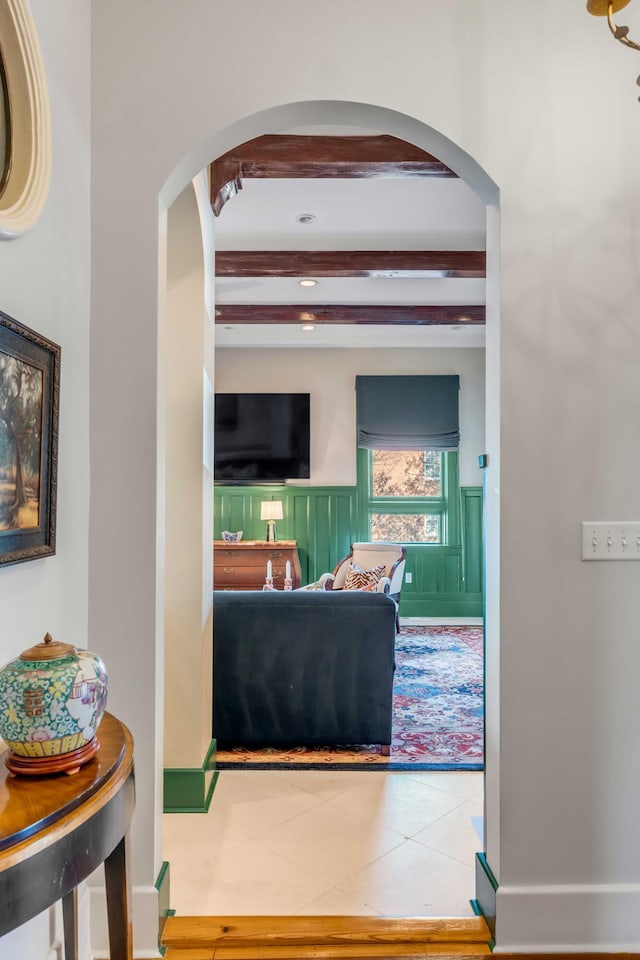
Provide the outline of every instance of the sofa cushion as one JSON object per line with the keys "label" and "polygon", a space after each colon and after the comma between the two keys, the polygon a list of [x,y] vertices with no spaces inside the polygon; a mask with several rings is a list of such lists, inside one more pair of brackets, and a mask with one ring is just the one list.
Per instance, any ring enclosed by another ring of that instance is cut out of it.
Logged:
{"label": "sofa cushion", "polygon": [[385,574],[385,565],[381,564],[367,570],[363,569],[358,563],[350,562],[343,589],[346,590],[361,590],[369,588],[375,588],[377,584]]}

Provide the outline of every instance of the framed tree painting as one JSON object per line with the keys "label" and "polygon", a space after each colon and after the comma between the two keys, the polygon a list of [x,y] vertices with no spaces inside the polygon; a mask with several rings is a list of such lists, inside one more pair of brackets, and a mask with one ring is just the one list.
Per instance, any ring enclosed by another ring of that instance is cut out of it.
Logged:
{"label": "framed tree painting", "polygon": [[0,564],[11,564],[55,554],[58,420],[59,407],[60,347],[0,311]]}

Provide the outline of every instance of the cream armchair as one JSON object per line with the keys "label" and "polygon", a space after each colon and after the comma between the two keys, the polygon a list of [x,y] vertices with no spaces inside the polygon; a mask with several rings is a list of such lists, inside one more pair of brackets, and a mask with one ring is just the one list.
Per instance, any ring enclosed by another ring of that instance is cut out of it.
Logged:
{"label": "cream armchair", "polygon": [[[379,581],[377,591],[389,594],[395,602],[398,610],[406,560],[406,549],[402,544],[383,542],[361,542],[352,544],[350,554],[337,564],[332,574],[328,573],[322,575],[319,581],[324,589],[339,590],[343,589],[350,562],[358,564],[363,570],[369,570],[381,564],[385,564],[385,576]],[[396,628],[399,629],[399,619],[396,611]]]}

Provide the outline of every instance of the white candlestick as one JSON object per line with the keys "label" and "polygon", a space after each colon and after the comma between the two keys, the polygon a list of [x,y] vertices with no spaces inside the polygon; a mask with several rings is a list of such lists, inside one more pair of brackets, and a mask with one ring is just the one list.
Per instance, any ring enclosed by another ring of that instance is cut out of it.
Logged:
{"label": "white candlestick", "polygon": [[269,559],[269,561],[267,561],[267,578],[270,579],[272,578],[272,563]]}
{"label": "white candlestick", "polygon": [[291,565],[290,561],[286,561],[286,571],[285,576],[287,580],[291,579]]}

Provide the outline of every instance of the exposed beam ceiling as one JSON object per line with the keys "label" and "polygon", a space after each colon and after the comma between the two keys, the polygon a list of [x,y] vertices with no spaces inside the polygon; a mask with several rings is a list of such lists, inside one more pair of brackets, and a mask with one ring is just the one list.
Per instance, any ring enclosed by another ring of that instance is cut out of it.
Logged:
{"label": "exposed beam ceiling", "polygon": [[246,142],[218,158],[210,166],[210,196],[214,214],[219,216],[226,202],[241,190],[243,178],[324,178],[437,177],[458,177],[452,170],[436,158],[410,143],[388,135],[362,136],[344,136],[266,135]]}
{"label": "exposed beam ceiling", "polygon": [[484,251],[384,251],[380,250],[334,251],[260,251],[222,250],[215,253],[216,276],[221,278],[282,277],[327,277],[346,278],[357,277],[466,278],[486,278],[486,255]]}
{"label": "exposed beam ceiling", "polygon": [[[270,330],[279,345],[342,344],[410,345],[436,342],[441,346],[478,345],[485,319],[486,254],[483,249],[484,211],[463,182],[442,162],[413,145],[389,136],[337,136],[329,129],[322,135],[268,135],[242,144],[210,164],[211,202],[216,216],[244,184],[244,194],[227,207],[218,222],[215,259],[217,323],[220,342],[241,346],[264,340]],[[316,277],[320,285],[306,291],[298,290],[295,280]],[[315,327],[315,333],[303,332],[304,326]]]}
{"label": "exposed beam ceiling", "polygon": [[328,305],[288,304],[225,304],[217,303],[216,324],[314,324],[409,325],[414,326],[427,325],[472,325],[485,323],[485,305],[382,305],[332,304]]}

